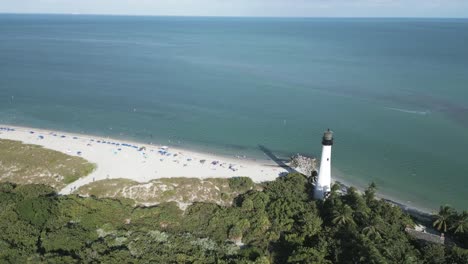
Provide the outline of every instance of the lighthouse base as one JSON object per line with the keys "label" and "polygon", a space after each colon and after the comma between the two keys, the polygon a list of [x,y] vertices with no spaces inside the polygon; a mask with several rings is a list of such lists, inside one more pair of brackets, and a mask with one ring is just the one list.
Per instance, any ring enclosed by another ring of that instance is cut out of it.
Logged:
{"label": "lighthouse base", "polygon": [[315,186],[314,191],[314,199],[318,200],[322,200],[326,198],[330,192],[331,191],[330,186]]}

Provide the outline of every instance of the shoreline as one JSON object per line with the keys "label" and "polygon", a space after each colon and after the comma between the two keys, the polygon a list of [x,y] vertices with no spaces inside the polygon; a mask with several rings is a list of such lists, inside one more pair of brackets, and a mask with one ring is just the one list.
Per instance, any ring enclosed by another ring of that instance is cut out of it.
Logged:
{"label": "shoreline", "polygon": [[[164,146],[160,144],[138,142],[133,140],[117,139],[109,137],[21,126],[5,124],[0,124],[0,128],[7,128],[14,129],[14,131],[7,131],[0,129],[0,138],[20,141],[24,143],[38,145],[70,155],[82,157],[93,163],[98,164],[97,169],[90,174],[70,184],[58,193],[63,194],[70,194],[77,188],[97,180],[122,178],[134,180],[141,183],[145,183],[155,179],[162,178],[184,177],[191,178],[226,178],[242,176],[250,177],[254,182],[272,181],[288,171],[271,159],[264,160],[222,155],[169,146]],[[398,206],[406,212],[418,215],[427,216],[431,214],[430,209],[407,205],[403,202],[378,192],[377,197]],[[333,182],[340,182],[344,187],[355,186],[359,191],[363,190],[348,181],[344,181],[341,177],[334,175]],[[164,155],[160,152],[162,147],[167,147]]]}
{"label": "shoreline", "polygon": [[82,157],[91,162],[97,164],[97,169],[87,176],[79,179],[60,190],[59,194],[69,194],[81,186],[97,180],[121,178],[130,179],[142,183],[161,178],[181,177],[202,178],[226,178],[244,176],[248,176],[255,182],[273,181],[279,176],[287,172],[287,170],[278,166],[273,160],[253,160],[245,158],[228,157],[209,153],[198,152],[182,148],[115,139],[107,137],[88,135],[4,124],[0,124],[0,127],[13,129],[9,131],[0,129],[0,138],[20,141],[26,144],[33,144],[42,146],[46,148],[62,152],[69,155]]}
{"label": "shoreline", "polygon": [[[403,212],[407,213],[421,222],[425,222],[430,221],[431,217],[432,217],[433,213],[430,209],[419,207],[414,206],[406,204],[390,196],[377,192],[375,196],[376,198],[384,201],[392,205],[400,207]],[[355,187],[359,193],[364,194],[364,188],[360,188],[351,184],[348,182],[342,181],[338,179],[334,181],[332,178],[332,183],[339,183],[343,187],[339,190],[342,192],[346,192],[346,188],[351,187]]]}

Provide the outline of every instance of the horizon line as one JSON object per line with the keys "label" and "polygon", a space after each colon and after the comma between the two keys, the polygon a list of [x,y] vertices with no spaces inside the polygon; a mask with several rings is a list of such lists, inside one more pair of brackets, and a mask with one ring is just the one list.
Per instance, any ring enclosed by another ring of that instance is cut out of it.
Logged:
{"label": "horizon line", "polygon": [[311,19],[315,18],[320,19],[331,19],[335,18],[348,19],[468,19],[468,17],[460,17],[426,16],[271,16],[267,15],[263,16],[254,16],[232,15],[174,15],[166,14],[168,15],[156,14],[139,14],[101,13],[87,13],[71,12],[67,13],[57,12],[4,12],[0,11],[0,15],[61,15],[84,16],[114,16],[137,17],[165,17],[198,18],[272,18],[295,19]]}

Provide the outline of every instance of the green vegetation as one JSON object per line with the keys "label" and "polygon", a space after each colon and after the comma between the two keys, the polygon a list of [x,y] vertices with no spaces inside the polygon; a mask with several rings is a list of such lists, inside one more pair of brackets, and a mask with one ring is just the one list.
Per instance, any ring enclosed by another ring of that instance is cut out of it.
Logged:
{"label": "green vegetation", "polygon": [[[263,190],[250,190],[237,196],[231,206],[222,206],[212,203],[194,203],[182,212],[175,202],[165,203],[152,207],[134,207],[135,201],[127,199],[82,198],[76,195],[57,196],[52,188],[42,185],[29,185],[19,186],[9,183],[0,183],[0,263],[468,263],[468,250],[454,246],[445,246],[421,243],[411,238],[404,230],[408,225],[413,225],[412,219],[398,208],[374,198],[375,186],[370,187],[363,196],[351,187],[345,195],[338,194],[335,187],[326,202],[310,200],[312,186],[303,175],[292,174],[265,184]],[[447,229],[457,230],[459,245],[466,248],[466,229],[457,228],[462,215],[454,214],[458,217],[447,221]],[[227,186],[244,186],[248,183],[237,184],[243,180],[237,179]]]}
{"label": "green vegetation", "polygon": [[202,179],[194,178],[164,178],[153,180],[147,183],[140,183],[126,179],[113,179],[97,181],[80,187],[75,193],[83,195],[94,196],[101,198],[105,197],[116,198],[129,198],[135,200],[136,204],[153,205],[173,201],[178,203],[182,208],[194,202],[207,202],[216,203],[220,205],[230,205],[235,197],[257,187],[249,177],[228,178],[230,179],[215,178]]}
{"label": "green vegetation", "polygon": [[255,185],[251,178],[245,177],[233,177],[235,178],[230,178],[227,180],[230,188],[235,191],[241,192],[245,192],[254,188]]}
{"label": "green vegetation", "polygon": [[24,144],[18,141],[0,139],[0,182],[12,182],[20,184],[31,183],[47,185],[59,190],[68,184],[75,181],[81,177],[88,175],[95,169],[95,165],[88,162],[82,158],[70,156],[59,152],[47,149],[37,145]]}
{"label": "green vegetation", "polygon": [[433,224],[434,227],[441,232],[448,233],[452,237],[459,241],[463,244],[468,245],[468,212],[466,211],[459,213],[448,205],[444,205],[446,206],[441,206],[439,212],[435,217]]}

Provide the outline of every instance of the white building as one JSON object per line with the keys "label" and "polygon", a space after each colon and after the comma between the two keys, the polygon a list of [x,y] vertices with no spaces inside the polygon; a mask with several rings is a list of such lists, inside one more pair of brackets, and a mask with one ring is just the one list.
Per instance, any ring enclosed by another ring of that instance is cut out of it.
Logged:
{"label": "white building", "polygon": [[314,194],[314,198],[320,200],[324,199],[331,189],[331,148],[333,144],[333,132],[328,129],[324,134],[322,141],[323,148],[322,149],[322,153],[319,171],[319,173],[315,187]]}

